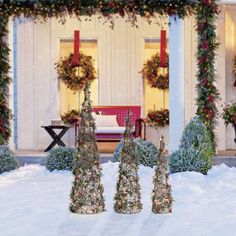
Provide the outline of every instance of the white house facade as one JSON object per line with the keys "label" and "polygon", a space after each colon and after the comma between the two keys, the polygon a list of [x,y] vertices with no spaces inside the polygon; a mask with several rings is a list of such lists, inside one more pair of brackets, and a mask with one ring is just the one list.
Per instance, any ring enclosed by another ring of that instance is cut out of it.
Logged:
{"label": "white house facade", "polygon": [[[74,30],[80,30],[82,50],[93,54],[97,71],[98,80],[92,85],[92,96],[95,105],[137,105],[142,106],[143,118],[150,107],[162,108],[163,99],[165,99],[166,107],[170,109],[170,126],[157,131],[148,127],[146,137],[156,143],[163,132],[166,137],[169,151],[173,151],[177,149],[182,132],[185,126],[195,114],[196,110],[195,101],[197,92],[196,87],[197,81],[196,77],[197,67],[196,63],[197,41],[197,34],[194,28],[195,26],[194,16],[185,20],[170,18],[170,28],[167,23],[169,19],[163,19],[160,24],[149,24],[142,19],[138,19],[138,28],[133,27],[123,19],[119,18],[115,20],[115,28],[111,29],[109,23],[105,23],[94,16],[89,20],[84,17],[80,20],[68,17],[65,24],[61,24],[58,20],[53,18],[44,23],[35,23],[28,19],[21,18],[9,22],[9,42],[12,50],[11,59],[13,66],[12,72],[13,82],[10,88],[10,106],[14,114],[14,121],[12,122],[13,132],[10,142],[11,147],[18,149],[37,150],[42,150],[50,143],[50,138],[41,126],[50,124],[51,120],[58,118],[63,110],[69,109],[74,103],[63,100],[63,85],[58,81],[55,65],[59,58],[70,51],[73,40]],[[233,59],[236,54],[236,4],[222,4],[220,14],[216,24],[220,43],[217,62],[215,66],[217,75],[217,87],[220,92],[219,111],[222,105],[236,99],[236,89],[233,85],[234,78],[232,73]],[[161,28],[167,29],[168,41],[168,48],[170,56],[170,88],[168,93],[163,96],[158,92],[148,90],[147,86],[143,80],[140,72],[145,61],[159,46]],[[223,119],[219,119],[217,125],[217,150],[236,149],[234,141],[234,131],[231,126],[225,127]],[[80,105],[80,96],[69,95],[76,99]],[[65,138],[67,143],[70,143],[70,134]]]}

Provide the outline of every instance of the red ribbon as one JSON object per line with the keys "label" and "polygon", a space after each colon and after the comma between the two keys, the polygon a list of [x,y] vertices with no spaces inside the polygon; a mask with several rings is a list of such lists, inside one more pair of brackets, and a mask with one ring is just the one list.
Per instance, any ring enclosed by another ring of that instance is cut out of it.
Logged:
{"label": "red ribbon", "polygon": [[74,48],[73,61],[73,65],[76,66],[79,64],[79,54],[80,38],[80,31],[74,31]]}
{"label": "red ribbon", "polygon": [[162,67],[166,67],[166,58],[167,60],[166,53],[167,44],[166,35],[166,30],[161,30],[160,45],[160,66]]}

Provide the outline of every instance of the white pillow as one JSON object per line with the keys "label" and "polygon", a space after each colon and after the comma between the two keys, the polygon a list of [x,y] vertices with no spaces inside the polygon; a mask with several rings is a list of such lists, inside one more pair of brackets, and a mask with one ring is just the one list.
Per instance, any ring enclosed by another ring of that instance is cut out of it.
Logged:
{"label": "white pillow", "polygon": [[117,127],[119,126],[117,122],[117,118],[116,115],[96,115],[95,118],[95,123],[97,127]]}
{"label": "white pillow", "polygon": [[97,114],[94,112],[92,112],[92,116],[95,121],[96,119]]}

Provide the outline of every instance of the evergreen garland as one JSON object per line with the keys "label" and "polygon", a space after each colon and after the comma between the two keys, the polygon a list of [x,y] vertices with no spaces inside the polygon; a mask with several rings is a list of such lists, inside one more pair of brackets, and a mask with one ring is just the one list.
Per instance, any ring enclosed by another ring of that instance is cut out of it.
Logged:
{"label": "evergreen garland", "polygon": [[72,188],[71,195],[70,211],[74,213],[81,214],[94,214],[99,213],[105,211],[105,207],[103,195],[104,190],[101,181],[101,168],[99,162],[99,157],[97,145],[95,137],[95,124],[92,115],[92,110],[90,98],[89,81],[87,81],[84,91],[84,96],[85,96],[81,111],[81,120],[78,133],[78,152],[76,156],[75,165],[73,172],[75,177]]}
{"label": "evergreen garland", "polygon": [[26,17],[30,17],[36,20],[41,19],[45,20],[51,17],[54,17],[62,19],[66,17],[66,15],[74,15],[78,17],[83,16],[91,16],[97,14],[101,15],[105,17],[110,20],[115,13],[123,17],[128,16],[130,22],[135,23],[137,20],[137,15],[148,18],[149,19],[157,14],[162,15],[177,15],[182,18],[186,16],[190,15],[195,7],[196,3],[190,0],[181,0],[161,1],[151,0],[147,1],[139,0],[92,0],[52,0],[48,1],[42,0],[13,0],[9,1],[0,1],[0,15],[5,14],[9,16],[21,16],[22,13]]}
{"label": "evergreen garland", "polygon": [[197,103],[197,114],[203,121],[207,126],[211,134],[211,138],[213,143],[215,143],[215,137],[214,132],[215,124],[215,120],[217,113],[216,100],[218,99],[219,95],[218,91],[215,85],[216,78],[215,73],[215,64],[216,52],[218,47],[218,43],[216,33],[216,28],[215,24],[216,18],[219,12],[218,6],[215,0],[200,0],[197,6],[196,13],[197,26],[198,38],[198,49],[197,58],[198,70],[197,77],[198,81],[197,88],[198,92]]}
{"label": "evergreen garland", "polygon": [[115,203],[114,208],[117,213],[130,214],[138,213],[142,210],[142,205],[140,200],[141,196],[140,189],[138,174],[138,164],[137,159],[135,155],[135,145],[134,140],[132,136],[132,127],[130,123],[130,110],[128,113],[126,120],[126,129],[124,135],[124,143],[121,154],[121,162],[119,166],[119,176],[117,184],[117,191],[115,197]]}
{"label": "evergreen garland", "polygon": [[10,123],[11,116],[11,112],[8,106],[8,96],[9,91],[8,87],[11,80],[9,76],[10,67],[9,60],[9,53],[10,51],[8,46],[7,43],[8,29],[7,31],[8,23],[8,18],[6,17],[0,17],[0,145],[9,143],[8,142],[9,138],[11,134]]}

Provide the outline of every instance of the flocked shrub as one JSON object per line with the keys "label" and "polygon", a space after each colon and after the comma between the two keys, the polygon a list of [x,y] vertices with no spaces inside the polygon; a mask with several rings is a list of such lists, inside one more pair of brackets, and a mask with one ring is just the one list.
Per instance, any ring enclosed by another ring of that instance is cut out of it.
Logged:
{"label": "flocked shrub", "polygon": [[2,174],[4,172],[13,170],[17,168],[18,167],[18,163],[15,158],[13,152],[5,145],[0,145],[0,174]]}
{"label": "flocked shrub", "polygon": [[76,153],[76,149],[75,148],[65,147],[58,147],[49,151],[47,160],[46,164],[46,168],[51,171],[56,170],[72,170],[74,165],[75,157]]}
{"label": "flocked shrub", "polygon": [[[155,146],[154,144],[149,141],[140,139],[135,139],[135,153],[137,158],[138,164],[142,164],[145,166],[153,167],[156,164],[159,151],[158,150]],[[123,145],[124,142],[123,139],[122,139],[117,146],[114,152],[114,154],[113,161],[118,162],[116,161],[120,161],[121,152]]]}
{"label": "flocked shrub", "polygon": [[211,140],[211,135],[208,130],[204,123],[198,117],[194,117],[186,127],[183,133],[180,145],[179,150],[170,155],[169,160],[169,167],[171,173],[187,171],[194,171],[204,173],[202,174],[207,174],[208,170],[212,167],[212,161],[211,159],[214,154],[214,147]]}

